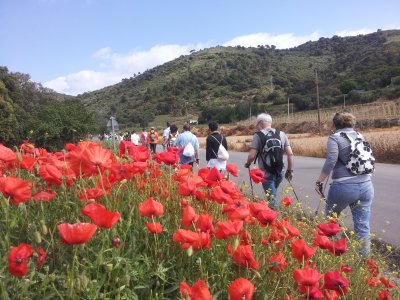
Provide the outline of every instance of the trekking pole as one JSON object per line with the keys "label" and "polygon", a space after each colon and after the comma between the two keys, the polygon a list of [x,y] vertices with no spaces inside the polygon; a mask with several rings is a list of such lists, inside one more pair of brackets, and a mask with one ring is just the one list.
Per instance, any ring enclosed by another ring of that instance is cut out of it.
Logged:
{"label": "trekking pole", "polygon": [[324,184],[319,186],[315,188],[316,192],[321,196],[321,198],[319,202],[314,215],[317,216],[318,212],[319,211],[322,200],[326,202],[326,198],[324,192],[326,188],[326,184],[328,183],[330,175],[329,175],[324,182]]}
{"label": "trekking pole", "polygon": [[254,195],[253,184],[250,174],[250,168],[248,168],[248,171],[250,183],[251,189],[252,197],[254,200]]}
{"label": "trekking pole", "polygon": [[299,199],[295,190],[291,182],[292,181],[286,178],[289,184],[289,185],[291,188],[294,194],[297,201],[298,203],[299,201]]}

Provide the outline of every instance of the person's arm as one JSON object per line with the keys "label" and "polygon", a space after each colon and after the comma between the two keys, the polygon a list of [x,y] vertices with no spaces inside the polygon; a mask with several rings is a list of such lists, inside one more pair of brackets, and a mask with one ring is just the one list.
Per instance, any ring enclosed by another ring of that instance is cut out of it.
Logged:
{"label": "person's arm", "polygon": [[212,150],[211,149],[211,145],[210,136],[208,136],[206,140],[206,161],[208,162],[211,158],[211,154]]}
{"label": "person's arm", "polygon": [[325,180],[326,180],[336,164],[338,159],[339,151],[338,143],[334,139],[331,135],[328,139],[327,144],[327,156],[325,162],[317,180],[316,181],[316,190],[323,196],[322,192],[323,188],[323,184]]}
{"label": "person's arm", "polygon": [[291,148],[291,146],[286,146],[285,149],[285,153],[287,157],[287,168],[285,174],[285,178],[289,181],[291,181],[293,177],[294,163],[294,157],[293,152]]}
{"label": "person's arm", "polygon": [[245,167],[248,168],[249,168],[251,164],[254,160],[255,159],[258,152],[256,149],[252,148],[249,152],[246,163],[245,162]]}

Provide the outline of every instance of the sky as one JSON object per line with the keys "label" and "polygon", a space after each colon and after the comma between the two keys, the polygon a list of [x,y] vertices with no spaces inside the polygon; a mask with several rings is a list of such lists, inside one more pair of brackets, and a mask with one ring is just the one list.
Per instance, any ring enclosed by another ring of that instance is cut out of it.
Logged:
{"label": "sky", "polygon": [[96,90],[119,82],[124,78],[128,78],[183,55],[189,54],[191,50],[198,50],[215,46],[243,46],[274,45],[279,49],[294,47],[308,41],[315,41],[322,37],[349,36],[374,32],[379,29],[400,29],[400,0],[281,0],[277,1],[267,0],[195,0],[191,1],[173,0],[0,0],[0,66],[6,66],[10,72],[18,72],[29,74],[32,80],[58,92],[73,95]]}

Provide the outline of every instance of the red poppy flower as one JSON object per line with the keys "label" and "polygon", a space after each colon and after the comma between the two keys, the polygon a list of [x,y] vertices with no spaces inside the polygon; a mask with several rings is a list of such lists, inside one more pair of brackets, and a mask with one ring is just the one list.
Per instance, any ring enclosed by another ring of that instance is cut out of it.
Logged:
{"label": "red poppy flower", "polygon": [[379,272],[379,270],[378,266],[374,260],[373,259],[369,259],[365,262],[367,263],[368,269],[371,275],[375,277],[378,276]]}
{"label": "red poppy flower", "polygon": [[302,263],[309,260],[315,253],[316,252],[316,248],[312,248],[308,247],[306,243],[303,239],[299,239],[299,240],[292,241],[291,245],[293,257],[297,259],[299,263]]}
{"label": "red poppy flower", "polygon": [[341,230],[339,225],[335,223],[320,223],[322,224],[317,224],[318,230],[319,228],[322,232],[324,234],[329,237],[332,236],[333,236],[340,232]]}
{"label": "red poppy flower", "polygon": [[18,205],[22,202],[26,202],[30,200],[31,196],[31,185],[27,182],[20,178],[10,176],[8,177],[0,177],[0,191],[6,199],[9,198],[14,204]]}
{"label": "red poppy flower", "polygon": [[285,258],[282,252],[280,250],[278,253],[269,258],[269,260],[268,260],[270,264],[269,270],[275,272],[281,272],[286,267],[287,263]]}
{"label": "red poppy flower", "polygon": [[187,250],[190,246],[195,251],[204,248],[208,249],[209,248],[211,244],[210,237],[209,233],[199,232],[201,233],[190,231],[191,230],[178,229],[173,235],[173,241],[179,243],[181,243],[181,248]]}
{"label": "red poppy flower", "polygon": [[179,157],[179,155],[175,152],[170,151],[168,152],[161,152],[157,153],[153,156],[153,160],[154,160],[160,164],[163,163],[166,165],[173,165],[177,164]]}
{"label": "red poppy flower", "polygon": [[203,215],[199,215],[197,220],[196,227],[196,228],[202,232],[207,232],[211,234],[215,234],[215,230],[212,221],[213,217],[211,215],[207,214],[201,214]]}
{"label": "red poppy flower", "polygon": [[36,268],[40,268],[44,263],[46,259],[47,255],[43,248],[39,247],[34,249],[36,258],[35,260],[35,264]]}
{"label": "red poppy flower", "polygon": [[266,182],[266,179],[264,179],[264,171],[263,171],[260,169],[254,169],[250,170],[249,174],[254,183],[258,184],[259,183]]}
{"label": "red poppy flower", "polygon": [[324,292],[324,296],[328,299],[326,300],[336,300],[340,298],[340,294],[338,293],[334,290],[325,290]]}
{"label": "red poppy flower", "polygon": [[219,204],[225,203],[226,204],[231,204],[233,201],[230,195],[224,192],[223,191],[220,186],[214,186],[211,191],[210,198],[215,201]]}
{"label": "red poppy flower", "polygon": [[157,222],[152,222],[154,223],[147,223],[146,226],[149,231],[154,234],[158,234],[162,233],[163,229],[161,223]]}
{"label": "red poppy flower", "polygon": [[313,288],[318,286],[320,279],[324,276],[318,272],[318,271],[307,266],[305,268],[301,269],[295,269],[293,272],[293,277],[300,287],[302,292],[306,293],[310,292]]}
{"label": "red poppy flower", "polygon": [[55,186],[60,186],[63,182],[64,181],[68,187],[72,186],[73,182],[76,178],[75,173],[64,165],[62,164],[57,165],[52,163],[45,163],[47,164],[42,164],[39,169],[39,173],[40,177],[44,179],[47,183],[57,185]]}
{"label": "red poppy flower", "polygon": [[381,290],[379,291],[378,292],[378,299],[381,300],[391,300],[393,299],[389,293],[389,291],[387,290]]}
{"label": "red poppy flower", "polygon": [[145,146],[133,146],[128,149],[129,157],[135,162],[146,162],[150,157],[150,153],[149,149]]}
{"label": "red poppy flower", "polygon": [[21,243],[16,247],[12,247],[9,253],[8,258],[8,272],[13,275],[19,277],[25,276],[27,274],[28,270],[27,265],[29,257],[32,255],[32,247],[29,245],[25,243]]}
{"label": "red poppy flower", "polygon": [[317,246],[321,248],[322,249],[333,249],[333,242],[329,240],[329,239],[326,235],[322,235],[318,233],[315,233],[314,236],[314,246]]}
{"label": "red poppy flower", "polygon": [[232,256],[235,263],[241,266],[246,267],[250,269],[258,270],[259,269],[259,265],[257,261],[256,261],[254,257],[251,249],[251,245],[239,245],[236,250],[233,251]]}
{"label": "red poppy flower", "polygon": [[19,156],[21,159],[19,163],[15,163],[16,166],[17,164],[19,168],[31,171],[32,172],[37,161],[36,158],[30,155],[23,154]]}
{"label": "red poppy flower", "polygon": [[76,244],[81,244],[86,243],[90,239],[97,229],[96,225],[88,223],[76,223],[74,224],[65,223],[57,225],[57,228],[61,235],[61,242],[69,245]]}
{"label": "red poppy flower", "polygon": [[196,181],[190,178],[189,178],[185,181],[180,183],[178,189],[177,193],[180,195],[185,196],[193,195],[196,191]]}
{"label": "red poppy flower", "polygon": [[282,202],[283,206],[287,207],[291,205],[292,205],[292,198],[290,197],[286,197],[282,199],[281,200],[281,204]]}
{"label": "red poppy flower", "polygon": [[347,293],[347,289],[349,285],[349,281],[345,278],[341,276],[339,271],[337,270],[333,270],[335,271],[328,271],[324,276],[324,283],[323,288],[326,289],[330,290],[334,290],[340,294],[340,295],[344,295]]}
{"label": "red poppy flower", "polygon": [[237,186],[234,182],[227,180],[223,180],[218,183],[222,190],[226,193],[232,195],[236,194],[239,191]]}
{"label": "red poppy flower", "polygon": [[238,202],[228,205],[224,206],[222,213],[227,213],[228,218],[233,221],[236,220],[243,220],[249,217],[250,213],[250,211],[247,203],[241,203],[239,200]]}
{"label": "red poppy flower", "polygon": [[287,238],[287,235],[281,230],[275,227],[274,226],[270,232],[269,231],[268,238],[264,238],[262,241],[262,243],[265,247],[268,243],[268,242],[273,244],[277,247],[279,248],[283,246],[284,242]]}
{"label": "red poppy flower", "polygon": [[223,179],[224,177],[224,175],[215,167],[213,167],[208,174],[206,180],[204,181],[209,182],[209,181],[214,182],[219,181]]}
{"label": "red poppy flower", "polygon": [[154,216],[159,216],[163,215],[164,212],[163,205],[159,202],[150,197],[139,205],[139,214],[146,217],[150,218]]}
{"label": "red poppy flower", "polygon": [[183,210],[182,215],[181,224],[186,227],[190,227],[191,226],[196,222],[198,217],[196,214],[194,209],[190,206],[186,206]]}
{"label": "red poppy flower", "polygon": [[352,268],[346,265],[341,265],[340,267],[340,271],[344,273],[350,273],[352,272]]}
{"label": "red poppy flower", "polygon": [[256,216],[256,218],[260,223],[262,227],[272,224],[280,214],[280,213],[269,208],[268,209],[260,210]]}
{"label": "red poppy flower", "polygon": [[82,214],[88,217],[98,226],[104,228],[110,228],[114,226],[115,224],[119,219],[121,215],[117,212],[108,211],[104,206],[97,203],[91,203],[82,208]]}
{"label": "red poppy flower", "polygon": [[83,201],[87,201],[91,199],[97,200],[104,195],[103,190],[99,188],[86,188],[82,190],[81,191],[79,197],[80,200]]}
{"label": "red poppy flower", "polygon": [[372,277],[368,278],[369,277],[365,278],[365,282],[371,287],[373,288],[378,287],[381,285],[380,279],[379,281],[377,278],[378,277]]}
{"label": "red poppy flower", "polygon": [[255,287],[254,286],[250,281],[244,278],[238,278],[229,285],[228,288],[229,299],[232,300],[251,300],[253,296]]}
{"label": "red poppy flower", "polygon": [[199,300],[212,300],[212,296],[206,284],[203,280],[199,280],[191,287],[185,282],[181,282],[180,285],[180,290],[182,295],[184,299]]}
{"label": "red poppy flower", "polygon": [[53,191],[49,192],[42,191],[37,193],[31,197],[36,201],[41,201],[48,202],[52,200],[57,194],[57,193]]}
{"label": "red poppy flower", "polygon": [[254,242],[250,233],[246,230],[242,230],[240,233],[240,245],[253,245],[254,243]]}
{"label": "red poppy flower", "polygon": [[227,172],[228,172],[234,176],[237,177],[238,175],[238,168],[236,164],[227,164],[226,167]]}
{"label": "red poppy flower", "polygon": [[11,150],[11,149],[4,146],[5,145],[0,144],[0,161],[2,161],[6,163],[16,162],[17,160],[16,153]]}
{"label": "red poppy flower", "polygon": [[261,202],[253,202],[249,204],[250,211],[253,217],[256,217],[259,212],[266,209],[270,209],[267,203],[263,201],[259,201]]}
{"label": "red poppy flower", "polygon": [[331,247],[327,248],[328,251],[336,256],[339,256],[347,252],[348,248],[347,247],[347,240],[344,238],[341,239],[336,241],[331,244],[330,243]]}
{"label": "red poppy flower", "polygon": [[243,226],[243,221],[239,220],[234,221],[217,222],[216,226],[218,227],[216,234],[217,239],[226,239],[230,236],[234,235],[238,235]]}
{"label": "red poppy flower", "polygon": [[389,280],[385,277],[381,276],[380,279],[381,283],[387,288],[390,289],[395,287],[395,285],[393,281]]}
{"label": "red poppy flower", "polygon": [[75,150],[68,152],[67,158],[76,174],[82,173],[84,177],[87,177],[101,173],[106,170],[111,169],[112,164],[114,160],[112,151],[106,149],[95,143],[91,142],[82,142],[78,144]]}
{"label": "red poppy flower", "polygon": [[288,238],[292,238],[295,237],[300,236],[300,231],[294,226],[290,224],[287,220],[289,218],[285,218],[275,222],[275,226],[279,229],[283,230],[283,231],[287,232]]}

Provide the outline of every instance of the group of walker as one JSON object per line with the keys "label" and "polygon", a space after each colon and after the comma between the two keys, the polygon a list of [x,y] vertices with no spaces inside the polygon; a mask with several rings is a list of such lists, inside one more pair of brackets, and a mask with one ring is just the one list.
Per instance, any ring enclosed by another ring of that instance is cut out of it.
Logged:
{"label": "group of walker", "polygon": [[[326,201],[325,215],[338,217],[345,208],[349,206],[353,217],[355,235],[360,239],[362,245],[360,253],[364,256],[368,256],[370,249],[370,224],[371,206],[374,195],[374,189],[371,179],[371,175],[374,170],[374,158],[367,162],[359,160],[352,151],[357,142],[363,152],[368,146],[361,134],[354,130],[356,119],[351,113],[345,112],[335,113],[333,120],[333,129],[327,143],[327,156],[321,172],[315,183],[317,191]],[[258,168],[264,171],[265,182],[262,183],[269,205],[273,209],[279,209],[279,204],[277,196],[277,189],[285,177],[290,185],[293,178],[294,156],[290,143],[285,133],[272,127],[272,118],[269,114],[263,113],[257,116],[256,123],[257,132],[253,136],[248,156],[244,166],[249,169],[252,163],[258,161]],[[164,151],[173,146],[183,150],[179,155],[179,164],[190,164],[199,163],[199,142],[197,136],[191,132],[190,124],[183,125],[183,130],[180,134],[176,125],[167,123],[167,128],[163,131],[162,144]],[[206,140],[206,159],[208,168],[216,168],[221,172],[225,172],[229,155],[227,154],[228,146],[226,138],[218,130],[218,123],[213,121],[209,123],[209,134]],[[131,135],[132,142],[136,144],[140,143],[150,147],[152,153],[155,154],[159,138],[158,134],[152,126],[149,132],[143,131],[138,137]],[[332,182],[326,199],[323,193],[323,184],[331,176]],[[284,170],[283,155],[286,154],[286,170]],[[264,156],[267,150],[276,155]],[[357,170],[362,167],[362,171]]]}

